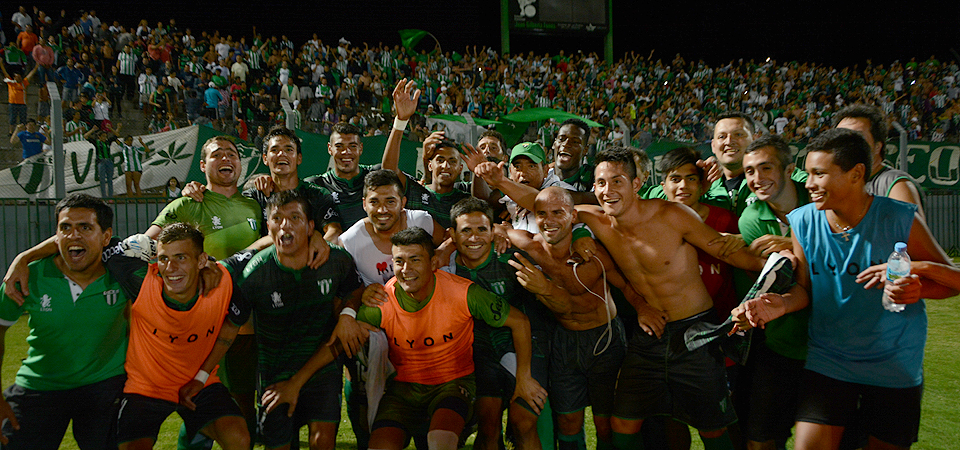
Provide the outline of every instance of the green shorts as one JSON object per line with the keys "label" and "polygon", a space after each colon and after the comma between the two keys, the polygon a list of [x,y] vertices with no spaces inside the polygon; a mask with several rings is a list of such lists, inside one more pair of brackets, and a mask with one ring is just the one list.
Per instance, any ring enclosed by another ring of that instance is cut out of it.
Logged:
{"label": "green shorts", "polygon": [[465,421],[470,418],[476,393],[475,376],[472,374],[438,385],[428,385],[391,380],[387,385],[384,395],[381,399],[372,429],[391,427],[403,429],[408,435],[425,434],[429,429],[429,425],[434,412],[439,409],[450,409],[462,416]]}

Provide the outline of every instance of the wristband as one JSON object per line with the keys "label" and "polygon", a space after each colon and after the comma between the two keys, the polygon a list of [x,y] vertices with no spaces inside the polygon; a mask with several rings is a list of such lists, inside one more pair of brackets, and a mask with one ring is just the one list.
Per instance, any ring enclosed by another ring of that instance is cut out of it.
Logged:
{"label": "wristband", "polygon": [[206,384],[207,380],[209,376],[209,373],[203,370],[199,370],[196,375],[194,379],[202,383],[202,384]]}
{"label": "wristband", "polygon": [[402,120],[397,117],[395,117],[394,121],[393,128],[399,131],[404,131],[407,125],[408,121],[409,120]]}
{"label": "wristband", "polygon": [[356,319],[357,313],[354,309],[349,307],[345,307],[340,313],[340,315],[347,315],[355,319]]}
{"label": "wristband", "polygon": [[576,241],[578,239],[586,237],[593,237],[592,232],[586,227],[580,227],[574,229],[571,234],[572,236],[572,241]]}

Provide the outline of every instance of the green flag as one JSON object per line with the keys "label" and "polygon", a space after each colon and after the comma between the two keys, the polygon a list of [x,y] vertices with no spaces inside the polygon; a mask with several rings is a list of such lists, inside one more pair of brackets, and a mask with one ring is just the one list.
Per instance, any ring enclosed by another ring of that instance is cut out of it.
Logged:
{"label": "green flag", "polygon": [[402,46],[406,48],[411,49],[425,37],[429,35],[427,31],[415,29],[405,29],[399,31],[401,39]]}

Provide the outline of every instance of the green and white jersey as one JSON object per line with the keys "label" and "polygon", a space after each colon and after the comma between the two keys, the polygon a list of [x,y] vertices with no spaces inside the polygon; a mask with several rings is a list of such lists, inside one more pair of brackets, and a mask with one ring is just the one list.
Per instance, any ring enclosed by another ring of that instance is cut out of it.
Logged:
{"label": "green and white jersey", "polygon": [[305,179],[305,181],[318,185],[330,191],[334,202],[342,220],[344,230],[348,229],[354,224],[367,216],[362,206],[362,196],[365,176],[371,171],[380,169],[380,164],[375,165],[359,165],[359,175],[349,180],[338,177],[332,168],[324,174]]}
{"label": "green and white jersey", "polygon": [[405,195],[407,200],[405,208],[409,209],[426,211],[445,229],[451,227],[450,210],[454,204],[463,199],[471,196],[471,194],[462,190],[455,188],[450,192],[441,194],[434,191],[428,187],[422,185],[410,175],[404,173],[406,180],[406,191]]}
{"label": "green and white jersey", "polygon": [[125,143],[121,143],[120,145],[122,149],[124,161],[123,166],[125,172],[143,172],[142,159],[145,154],[145,150],[144,147],[133,145],[126,145]]}
{"label": "green and white jersey", "polygon": [[[271,246],[259,252],[248,250],[235,255],[224,262],[233,275],[245,302],[252,311],[258,346],[258,369],[261,387],[290,379],[330,337],[337,323],[337,300],[349,298],[352,293],[363,286],[350,255],[340,247],[332,246],[328,261],[317,269],[306,268],[295,270],[284,266],[278,261],[275,247]],[[340,369],[338,364],[331,364],[320,370],[317,374]]]}
{"label": "green and white jersey", "polygon": [[132,52],[128,53],[122,52],[117,55],[117,60],[119,64],[119,73],[123,75],[132,76],[136,76],[137,60],[137,56]]}
{"label": "green and white jersey", "polygon": [[65,124],[64,130],[66,134],[78,129],[81,129],[82,131],[73,135],[69,136],[65,139],[65,142],[80,142],[85,140],[83,134],[87,129],[83,122],[78,122],[70,121]]}
{"label": "green and white jersey", "polygon": [[[124,365],[127,348],[128,324],[125,314],[129,298],[135,298],[139,290],[122,284],[108,271],[84,289],[64,275],[55,264],[56,254],[30,263],[29,294],[21,307],[0,292],[0,326],[11,327],[25,312],[28,316],[29,333],[27,340],[29,347],[28,355],[18,370],[15,383],[25,388],[43,391],[71,389],[102,381],[124,373]],[[128,270],[145,269],[145,263]],[[119,263],[130,258],[113,258]],[[110,250],[109,246],[104,253],[104,257]]]}
{"label": "green and white jersey", "polygon": [[173,201],[162,210],[153,224],[162,227],[170,223],[181,222],[191,223],[197,226],[205,236],[204,251],[218,260],[225,259],[248,246],[262,236],[260,231],[262,212],[257,202],[238,193],[230,197],[207,190],[204,194],[204,202],[197,202],[188,197],[182,197]]}

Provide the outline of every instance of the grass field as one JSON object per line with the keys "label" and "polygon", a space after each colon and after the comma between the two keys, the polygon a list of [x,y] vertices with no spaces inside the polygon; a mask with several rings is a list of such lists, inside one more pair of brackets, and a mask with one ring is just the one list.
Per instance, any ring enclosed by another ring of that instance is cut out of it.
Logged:
{"label": "grass field", "polygon": [[[947,450],[960,449],[960,296],[948,300],[928,301],[929,331],[925,359],[925,382],[920,440],[913,448],[921,450]],[[12,383],[21,360],[26,356],[26,319],[22,319],[9,329],[6,336],[6,350],[2,373],[4,387]],[[164,423],[156,449],[175,449],[180,419],[174,414]],[[356,443],[344,410],[337,442],[337,448],[356,449]],[[78,449],[69,431],[62,444],[61,449]],[[699,439],[694,436],[692,449],[703,449]],[[301,436],[302,447],[307,449],[305,431]],[[595,442],[588,438],[588,448],[595,448]],[[592,436],[592,426],[588,426],[587,435]],[[466,447],[472,448],[472,438]]]}

